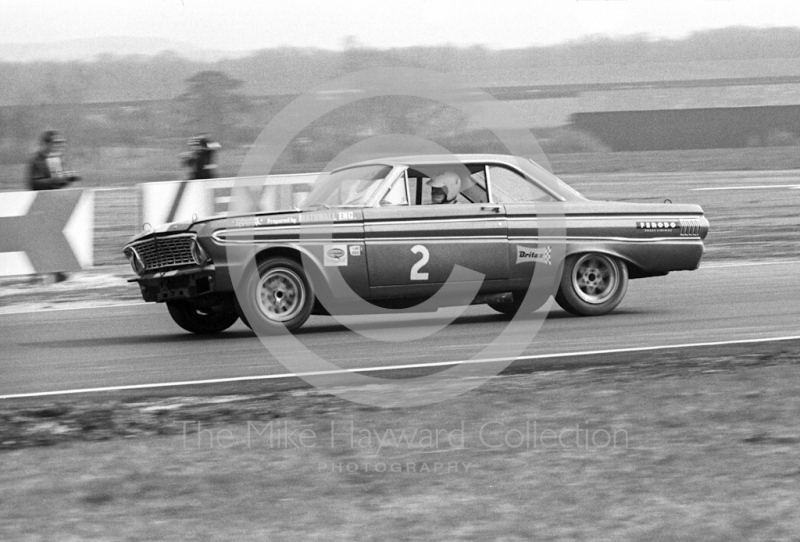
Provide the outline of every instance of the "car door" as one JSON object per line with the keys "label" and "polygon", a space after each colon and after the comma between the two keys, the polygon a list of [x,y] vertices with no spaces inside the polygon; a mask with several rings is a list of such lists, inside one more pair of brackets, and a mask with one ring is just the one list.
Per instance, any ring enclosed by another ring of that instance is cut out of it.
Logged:
{"label": "car door", "polygon": [[[512,269],[510,277],[514,285],[528,284],[538,265],[553,266],[553,252],[552,241],[547,234],[559,225],[563,233],[563,209],[558,203],[559,199],[543,187],[526,178],[522,173],[502,164],[491,164],[486,167],[493,201],[503,204],[508,222],[509,256]],[[545,239],[540,238],[540,230],[545,227]],[[562,218],[558,220],[559,212]]]}
{"label": "car door", "polygon": [[364,210],[364,230],[370,292],[376,295],[425,295],[436,291],[448,280],[455,264],[484,275],[484,281],[504,281],[509,277],[508,228],[503,206],[486,202],[474,203],[462,197],[459,204],[427,205],[415,194],[424,189],[426,177],[409,178],[407,174],[404,179],[409,189],[408,203]]}

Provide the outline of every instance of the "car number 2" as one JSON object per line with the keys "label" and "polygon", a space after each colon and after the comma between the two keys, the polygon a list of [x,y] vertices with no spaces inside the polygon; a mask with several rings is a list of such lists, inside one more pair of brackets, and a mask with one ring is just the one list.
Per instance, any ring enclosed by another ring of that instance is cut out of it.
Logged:
{"label": "car number 2", "polygon": [[412,253],[421,254],[421,258],[411,267],[410,280],[428,280],[429,276],[428,272],[420,272],[421,268],[428,263],[430,255],[428,249],[422,245],[416,245],[411,248]]}

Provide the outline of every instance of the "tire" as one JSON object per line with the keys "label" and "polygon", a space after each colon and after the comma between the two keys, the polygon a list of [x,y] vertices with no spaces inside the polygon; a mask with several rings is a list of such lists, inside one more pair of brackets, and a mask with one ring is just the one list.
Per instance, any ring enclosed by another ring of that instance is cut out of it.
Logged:
{"label": "tire", "polygon": [[276,333],[286,329],[291,332],[298,330],[308,319],[313,308],[315,298],[309,281],[301,265],[289,258],[277,257],[263,261],[245,278],[244,299],[238,298],[248,326],[256,332],[269,333]]}
{"label": "tire", "polygon": [[182,328],[187,331],[198,334],[215,334],[223,331],[231,327],[239,318],[238,314],[233,310],[201,308],[186,301],[169,301],[167,304],[168,311],[173,320]]}
{"label": "tire", "polygon": [[555,299],[563,309],[575,315],[582,316],[595,316],[605,314],[617,307],[625,295],[628,283],[628,271],[625,263],[609,255],[598,253],[586,253],[567,257],[559,288]]}
{"label": "tire", "polygon": [[234,306],[237,313],[240,319],[248,328],[252,330],[252,327],[249,322],[238,300],[238,298],[234,297]]}
{"label": "tire", "polygon": [[[518,313],[526,294],[525,290],[518,292],[513,292],[513,301],[509,303],[504,303],[488,302],[487,304],[496,311],[508,316],[514,316]],[[531,315],[532,313],[544,304],[543,302],[535,306],[529,311]]]}

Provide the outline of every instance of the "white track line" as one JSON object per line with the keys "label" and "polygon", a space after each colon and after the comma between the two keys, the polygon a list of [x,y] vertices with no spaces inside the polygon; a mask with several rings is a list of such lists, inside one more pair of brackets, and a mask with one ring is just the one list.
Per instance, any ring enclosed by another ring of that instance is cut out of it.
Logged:
{"label": "white track line", "polygon": [[800,335],[779,337],[679,344],[586,351],[474,360],[466,360],[403,365],[346,369],[313,372],[226,378],[146,384],[90,388],[30,393],[0,395],[0,400],[4,399],[27,398],[59,395],[147,389],[253,381],[274,380],[355,373],[444,367],[465,364],[475,364],[530,360],[535,360],[626,353],[715,346],[719,346],[800,340]]}
{"label": "white track line", "polygon": [[[72,306],[40,308],[30,305],[35,305],[47,302],[27,302],[17,306],[11,305],[6,309],[0,308],[0,316],[11,314],[19,314],[35,312],[36,313],[61,311],[76,310],[98,309],[109,308],[127,307],[145,305],[151,304],[143,301],[134,302],[111,304],[97,304],[95,305],[89,304],[76,307]],[[91,303],[84,301],[77,301],[73,303]]]}
{"label": "white track line", "polygon": [[779,261],[746,262],[730,263],[722,263],[706,265],[701,265],[699,269],[715,269],[735,267],[760,266],[769,265],[796,264],[800,264],[800,260],[783,260]]}
{"label": "white track line", "polygon": [[800,188],[800,185],[796,184],[790,185],[769,185],[747,186],[714,187],[694,188],[690,189],[690,191],[708,191],[731,190],[743,190],[766,189],[776,189],[781,188],[796,189]]}

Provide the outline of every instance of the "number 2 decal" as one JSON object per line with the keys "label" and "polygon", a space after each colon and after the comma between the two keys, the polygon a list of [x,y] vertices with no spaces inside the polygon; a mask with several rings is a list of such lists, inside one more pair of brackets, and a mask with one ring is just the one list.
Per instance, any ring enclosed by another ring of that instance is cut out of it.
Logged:
{"label": "number 2 decal", "polygon": [[424,265],[428,263],[430,255],[428,249],[422,245],[416,245],[410,249],[413,253],[422,255],[421,259],[412,266],[410,276],[410,280],[428,280],[429,275],[427,272],[421,273],[420,270]]}

